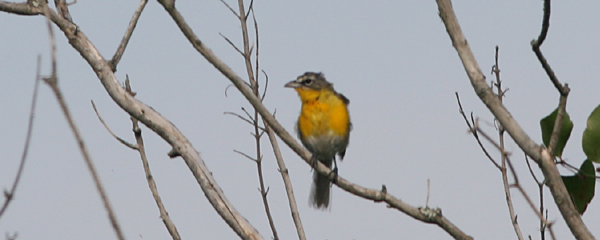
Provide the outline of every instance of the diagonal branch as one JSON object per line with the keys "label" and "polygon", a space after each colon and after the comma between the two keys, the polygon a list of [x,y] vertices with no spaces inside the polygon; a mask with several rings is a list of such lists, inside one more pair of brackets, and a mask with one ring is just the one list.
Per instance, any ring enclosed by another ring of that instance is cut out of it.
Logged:
{"label": "diagonal branch", "polygon": [[[171,219],[163,203],[158,191],[156,183],[151,173],[148,160],[146,155],[144,143],[143,141],[141,128],[139,126],[138,121],[135,117],[131,116],[130,117],[133,126],[132,130],[133,130],[137,145],[136,146],[141,158],[147,182],[158,208],[159,208],[160,216],[168,231],[174,240],[181,240],[180,236],[175,225]],[[128,76],[127,75],[125,84],[126,90],[131,96],[135,96],[131,89]]]}
{"label": "diagonal branch", "polygon": [[12,3],[10,2],[0,1],[0,11],[2,11],[14,14],[21,15],[29,16],[34,15],[39,15],[43,14],[43,9],[41,5],[38,1],[30,0],[28,0],[27,3]]}
{"label": "diagonal branch", "polygon": [[[61,17],[49,8],[48,16],[52,22],[57,25],[66,37],[69,43],[87,62],[93,70],[109,95],[121,108],[144,124],[160,136],[173,147],[174,154],[182,157],[199,184],[208,200],[218,213],[241,238],[248,239],[262,239],[262,237],[254,227],[242,216],[236,210],[227,199],[197,152],[187,138],[169,121],[153,109],[128,94],[119,83],[114,74],[111,67],[85,35],[82,30],[73,23]],[[38,15],[43,12],[42,8],[25,5],[17,5],[0,2],[0,10],[9,11],[13,10],[22,15]],[[161,2],[168,8],[174,6],[174,2],[165,0]]]}
{"label": "diagonal branch", "polygon": [[130,143],[118,136],[110,129],[106,123],[102,118],[99,113],[93,101],[91,101],[92,106],[98,118],[108,132],[116,139],[121,143],[126,146],[134,150],[138,150],[138,146],[134,145],[135,144]]}
{"label": "diagonal branch", "polygon": [[116,72],[118,63],[119,63],[127,45],[131,37],[139,19],[143,10],[144,10],[146,4],[147,4],[148,0],[141,0],[141,1],[130,21],[126,31],[118,48],[113,57],[109,62],[111,66],[113,72]]}
{"label": "diagonal branch", "polygon": [[52,71],[51,76],[43,79],[49,86],[52,90],[71,129],[78,144],[86,164],[95,184],[105,208],[107,211],[109,219],[118,239],[123,240],[124,237],[108,198],[92,160],[88,152],[80,133],[76,126],[62,94],[58,86],[56,52],[56,45],[51,23],[50,20],[54,21],[58,20],[65,23],[71,23],[71,22],[61,17],[50,9],[47,5],[44,5],[44,13],[46,16],[50,38],[52,57]]}
{"label": "diagonal branch", "polygon": [[[478,131],[476,131],[476,127],[472,125],[476,124],[475,123],[472,119],[473,124],[470,123],[468,119],[464,112],[460,99],[458,92],[455,92],[459,108],[459,112],[463,117],[469,129],[469,132],[472,133],[478,144],[483,152],[486,156],[494,165],[500,171],[502,167],[497,163],[487,150],[479,137]],[[473,119],[473,114],[471,114],[471,118]]]}
{"label": "diagonal branch", "polygon": [[[308,164],[312,164],[311,154],[298,143],[294,139],[266,108],[248,85],[227,65],[219,58],[199,39],[174,6],[173,1],[165,0],[159,0],[165,9],[171,16],[182,32],[191,44],[201,55],[227,78],[231,81],[234,85],[257,111],[279,137],[297,154]],[[350,182],[338,175],[335,185],[348,192],[369,200],[386,202],[391,208],[395,208],[416,219],[424,222],[436,224],[457,239],[473,239],[458,228],[446,218],[440,214],[432,216],[426,215],[419,209],[409,205],[397,198],[383,191],[365,188]],[[315,170],[325,176],[329,176],[333,178],[335,174],[330,174],[331,170],[321,163],[317,163]]]}
{"label": "diagonal branch", "polygon": [[40,80],[41,62],[41,56],[38,56],[37,61],[36,75],[32,100],[29,117],[28,125],[27,130],[24,147],[18,170],[14,181],[10,191],[4,190],[5,201],[0,209],[0,218],[1,218],[14,196],[22,174],[27,157],[33,128],[34,116],[37,99],[38,88]]}
{"label": "diagonal branch", "polygon": [[461,60],[466,72],[477,95],[506,130],[518,146],[539,165],[546,179],[547,185],[550,189],[554,199],[562,215],[574,236],[578,239],[595,239],[585,225],[573,204],[554,162],[552,155],[548,150],[537,144],[527,135],[506,109],[487,85],[485,79],[463,34],[451,4],[450,0],[436,0],[441,18],[444,23],[451,40]]}

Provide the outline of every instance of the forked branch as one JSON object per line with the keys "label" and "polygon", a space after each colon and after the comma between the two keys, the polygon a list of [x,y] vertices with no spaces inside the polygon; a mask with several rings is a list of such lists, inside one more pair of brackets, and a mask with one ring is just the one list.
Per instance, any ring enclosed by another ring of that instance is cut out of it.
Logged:
{"label": "forked branch", "polygon": [[574,206],[554,162],[552,154],[545,148],[539,145],[528,136],[498,99],[486,82],[484,77],[461,29],[455,14],[450,0],[436,0],[441,18],[444,23],[451,40],[461,60],[466,72],[477,95],[506,130],[518,146],[539,165],[545,177],[547,186],[550,188],[553,198],[566,222],[574,236],[578,239],[594,239],[593,235],[588,230]]}
{"label": "forked branch", "polygon": [[[234,86],[238,89],[279,137],[309,165],[311,162],[311,154],[297,142],[293,138],[265,107],[261,102],[261,98],[256,96],[253,91],[244,80],[239,77],[233,70],[212,52],[196,35],[175,7],[173,1],[160,0],[159,1],[170,15],[193,47],[208,61],[228,79],[232,82]],[[409,205],[403,202],[399,199],[386,192],[374,189],[369,189],[350,182],[338,175],[335,185],[348,192],[366,199],[381,202],[385,202],[392,208],[397,209],[418,220],[428,223],[432,223],[436,224],[447,232],[456,239],[473,239],[440,214],[436,214],[430,215],[425,213],[418,208]],[[325,176],[330,176],[332,180],[334,176],[329,168],[319,162],[314,169]]]}

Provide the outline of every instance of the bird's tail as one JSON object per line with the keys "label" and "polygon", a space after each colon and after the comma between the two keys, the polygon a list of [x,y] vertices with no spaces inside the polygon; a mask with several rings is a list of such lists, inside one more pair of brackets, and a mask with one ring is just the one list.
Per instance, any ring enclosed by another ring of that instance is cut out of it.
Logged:
{"label": "bird's tail", "polygon": [[[327,209],[329,205],[330,200],[330,196],[331,182],[328,178],[328,176],[322,175],[315,171],[313,179],[313,184],[310,197],[310,205],[318,209]],[[325,162],[321,161],[326,165],[331,168],[332,162],[330,159],[329,162]]]}

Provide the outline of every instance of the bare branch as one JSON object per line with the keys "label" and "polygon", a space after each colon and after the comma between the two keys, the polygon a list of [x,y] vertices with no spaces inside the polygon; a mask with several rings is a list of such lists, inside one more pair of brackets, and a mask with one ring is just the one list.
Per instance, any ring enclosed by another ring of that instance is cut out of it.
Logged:
{"label": "bare branch", "polygon": [[556,75],[543,55],[540,48],[546,37],[549,29],[549,24],[551,9],[551,5],[550,0],[544,0],[544,13],[541,32],[537,40],[533,40],[531,43],[532,49],[540,62],[543,68],[546,72],[551,81],[560,94],[561,95],[558,108],[557,115],[549,144],[548,149],[550,149],[551,156],[554,157],[555,152],[559,134],[561,129],[564,116],[566,109],[566,105],[567,97],[570,91],[568,84],[562,85],[556,76]]}
{"label": "bare branch", "polygon": [[253,5],[254,1],[255,0],[250,0],[250,2],[248,10],[246,13],[246,19],[250,14],[251,11],[254,14],[253,10],[254,4]]}
{"label": "bare branch", "polygon": [[223,0],[220,0],[238,19],[240,17],[235,11],[232,7]]}
{"label": "bare branch", "polygon": [[541,46],[541,45],[544,41],[547,35],[547,33],[549,29],[549,24],[551,8],[550,0],[545,0],[544,2],[544,6],[543,10],[544,14],[543,17],[542,28],[537,40],[535,41],[536,45]]}
{"label": "bare branch", "polygon": [[231,115],[235,116],[248,123],[252,125],[253,123],[252,121],[234,112],[224,112],[224,114]]}
{"label": "bare branch", "polygon": [[72,22],[73,21],[68,9],[68,5],[65,0],[54,0],[55,4],[57,10],[59,15]]}
{"label": "bare branch", "polygon": [[[548,231],[551,232],[551,235],[554,236],[552,228],[552,223],[548,221],[546,217],[545,218],[543,212],[538,210],[532,200],[519,183],[517,178],[515,177],[515,184],[513,184],[513,187],[517,188],[518,190],[521,194],[526,200],[526,201],[531,208],[538,217],[543,225],[548,227]],[[516,173],[513,166],[512,167],[512,163],[508,159],[508,165],[514,177],[515,175],[516,177]],[[555,239],[554,237],[551,238]]]}
{"label": "bare branch", "polygon": [[238,49],[232,41],[221,33],[218,34],[225,39],[237,52],[243,56],[244,56],[244,54],[239,48]]}
{"label": "bare branch", "polygon": [[460,101],[459,95],[456,91],[455,93],[459,107],[459,112],[463,117],[469,129],[469,132],[472,133],[478,144],[486,156],[494,165],[498,170],[501,170],[501,166],[497,163],[489,153],[479,138],[479,136],[476,130],[473,126],[469,121],[465,114]]}
{"label": "bare branch", "polygon": [[131,37],[139,19],[143,10],[144,10],[146,4],[147,4],[148,0],[141,0],[139,5],[131,19],[128,26],[126,31],[118,48],[111,60],[108,62],[111,66],[113,72],[116,72],[118,63],[119,63],[127,45]]}
{"label": "bare branch", "polygon": [[[253,136],[255,137],[256,153],[256,160],[259,183],[262,200],[266,215],[273,235],[273,239],[278,240],[279,238],[271,212],[267,196],[267,192],[264,181],[262,165],[262,159],[260,140],[265,130],[259,126],[259,116],[255,108],[253,118],[243,107],[242,109],[253,122],[254,131]],[[256,96],[259,96],[258,90],[259,88],[257,79],[252,73],[252,64],[250,60],[252,49],[248,49],[249,39],[247,29],[247,18],[245,13],[243,0],[238,0],[239,10],[240,14],[239,18],[242,28],[244,51],[242,55],[245,61],[246,67],[248,70],[248,76],[251,87]],[[258,70],[258,57],[256,59],[256,66]],[[256,50],[256,56],[258,56],[258,49]],[[255,29],[257,26],[255,21],[255,23]],[[241,51],[236,48],[239,53]]]}
{"label": "bare branch", "polygon": [[39,87],[41,66],[41,56],[38,56],[37,61],[36,74],[32,99],[29,116],[28,125],[26,133],[24,148],[22,154],[20,162],[15,179],[10,190],[11,191],[4,190],[5,201],[0,209],[0,219],[14,197],[16,190],[23,172],[25,163],[27,158],[33,127],[35,109],[37,101],[38,87]]}
{"label": "bare branch", "polygon": [[[130,117],[133,127],[133,131],[136,141],[137,145],[137,149],[140,155],[146,177],[147,182],[160,213],[161,218],[167,229],[174,240],[181,240],[180,236],[175,225],[169,216],[159,194],[156,184],[151,173],[148,160],[145,151],[142,135],[141,129],[138,124],[138,121],[135,117],[131,116]],[[127,76],[125,84],[126,86],[126,90],[131,96],[135,96],[131,89],[128,76]]]}
{"label": "bare branch", "polygon": [[533,50],[541,64],[543,68],[546,72],[551,81],[562,96],[567,96],[570,90],[566,84],[563,86],[559,81],[554,72],[541,52],[540,48],[546,38],[549,29],[549,25],[551,10],[551,0],[544,0],[544,4],[543,11],[544,12],[542,24],[542,28],[537,40],[532,40],[531,45]]}
{"label": "bare branch", "polygon": [[0,11],[2,11],[20,15],[42,15],[44,10],[43,9],[42,5],[46,4],[45,0],[40,3],[37,1],[32,0],[28,0],[27,3],[14,3],[2,1],[0,1]]}
{"label": "bare branch", "polygon": [[264,91],[261,97],[261,101],[264,100],[264,99],[266,95],[267,90],[269,81],[269,78],[265,71],[264,70],[262,71],[265,76],[265,86]]}
{"label": "bare branch", "polygon": [[493,93],[486,83],[485,79],[463,34],[457,19],[452,8],[450,0],[436,0],[441,18],[451,39],[453,45],[457,51],[473,87],[477,95],[502,125],[521,149],[535,161],[540,167],[545,176],[547,185],[550,189],[554,199],[562,215],[574,236],[579,239],[594,239],[593,235],[588,230],[574,206],[566,189],[554,162],[552,155],[548,150],[537,144],[528,136]]}
{"label": "bare branch", "polygon": [[286,166],[280,151],[275,134],[265,120],[263,118],[263,123],[266,127],[266,132],[269,139],[281,174],[283,179],[290,208],[292,217],[297,231],[298,236],[300,240],[306,240],[304,229],[302,224],[297,206],[296,199],[294,194],[292,185],[288,170]]}
{"label": "bare branch", "polygon": [[[507,161],[511,168],[513,175],[514,179],[518,182],[516,172],[512,168],[512,166],[505,152],[505,148],[504,135],[505,131],[503,126],[501,124],[497,124],[498,130],[499,144],[501,155],[501,172],[504,190],[511,220],[512,225],[516,235],[519,240],[523,240],[524,239],[517,220],[517,216],[515,212],[512,200],[509,183],[507,171]],[[503,100],[504,92],[502,89],[502,82],[500,77],[499,58],[499,48],[500,47],[496,46],[495,51],[495,63],[491,71],[495,74],[495,86],[497,90],[497,96],[500,102],[504,101]]]}
{"label": "bare branch", "polygon": [[98,112],[96,107],[93,101],[91,101],[92,106],[98,118],[102,124],[103,124],[106,129],[113,137],[126,146],[134,150],[139,150],[137,146],[131,143],[130,143],[123,139],[117,136],[108,126],[102,118]]}
{"label": "bare branch", "polygon": [[240,14],[239,19],[241,24],[244,49],[244,57],[247,74],[249,78],[249,82],[255,95],[258,96],[258,92],[259,86],[257,81],[254,77],[252,66],[251,57],[250,43],[248,34],[247,19],[246,11],[244,7],[243,0],[238,0],[239,14]]}
{"label": "bare branch", "polygon": [[259,161],[258,160],[250,156],[249,155],[238,150],[236,150],[234,149],[233,151],[251,160],[255,162]]}
{"label": "bare branch", "polygon": [[50,77],[43,79],[51,88],[72,131],[76,139],[86,164],[91,174],[97,189],[100,195],[105,208],[106,209],[112,226],[119,240],[125,239],[123,235],[113,210],[109,202],[108,198],[99,178],[98,174],[93,163],[82,138],[71,116],[70,112],[58,86],[56,71],[56,47],[55,40],[50,19],[56,22],[56,18],[66,21],[55,13],[45,5],[45,14],[47,18],[52,54],[52,72]]}
{"label": "bare branch", "polygon": [[506,163],[512,174],[515,182],[511,187],[517,188],[522,194],[523,195],[530,206],[539,218],[545,221],[542,213],[538,211],[534,204],[524,190],[520,185],[519,181],[518,176],[515,171],[510,160],[508,153],[504,151],[504,149],[497,143],[492,140],[492,138],[480,129],[476,127],[475,129],[480,133],[482,137],[488,141],[505,156],[506,160]]}
{"label": "bare branch", "polygon": [[[82,30],[71,23],[60,18],[51,12],[50,17],[53,22],[61,29],[71,44],[89,64],[97,75],[107,92],[116,103],[127,112],[155,132],[171,145],[174,151],[181,156],[193,174],[208,200],[217,212],[236,233],[240,236],[247,239],[262,239],[257,230],[242,216],[237,211],[225,196],[202,159],[187,138],[169,121],[152,108],[144,104],[127,93],[119,84],[110,66],[102,57],[98,51],[87,38]],[[174,1],[161,0],[161,4],[167,9],[174,9]]]}
{"label": "bare branch", "polygon": [[[544,202],[543,191],[544,183],[538,180],[531,167],[529,159],[527,155],[525,155],[525,158],[530,174],[538,186],[539,198],[540,204],[539,208],[539,212],[543,214],[544,216]],[[545,238],[545,231],[548,226],[547,224],[547,220],[548,214],[546,209],[546,213],[544,218],[540,220],[540,235],[542,240],[546,239]]]}
{"label": "bare branch", "polygon": [[[258,25],[255,14],[254,15],[253,4],[253,0],[251,0],[249,9],[247,14],[247,17],[250,12],[252,13],[255,32],[255,42],[256,46],[255,57],[255,69],[254,73],[255,73],[254,79],[258,81],[259,77],[259,34]],[[266,90],[267,88],[265,84],[265,88],[261,100],[264,100],[264,95],[266,94]],[[268,77],[267,77],[265,82],[268,83]],[[258,86],[258,82],[257,83],[257,88]]]}
{"label": "bare branch", "polygon": [[246,113],[247,117],[252,121],[257,121],[257,118],[256,117],[252,117],[248,111],[243,107],[241,108],[244,113]]}
{"label": "bare branch", "polygon": [[[259,98],[254,95],[252,91],[242,79],[228,66],[220,59],[197,37],[178,11],[173,7],[172,2],[164,0],[159,1],[171,16],[182,32],[195,49],[201,54],[216,68],[234,84],[259,113],[261,116],[281,139],[309,165],[311,162],[311,154],[298,143],[294,139],[275,119],[262,103]],[[361,197],[372,200],[385,201],[390,207],[395,208],[407,214],[416,219],[426,222],[436,224],[446,231],[456,239],[473,239],[458,228],[442,215],[437,215],[433,218],[427,217],[420,210],[405,203],[389,194],[373,189],[368,189],[349,182],[339,175],[335,184],[344,190]],[[319,162],[314,169],[324,175],[328,175],[333,177],[331,170]]]}

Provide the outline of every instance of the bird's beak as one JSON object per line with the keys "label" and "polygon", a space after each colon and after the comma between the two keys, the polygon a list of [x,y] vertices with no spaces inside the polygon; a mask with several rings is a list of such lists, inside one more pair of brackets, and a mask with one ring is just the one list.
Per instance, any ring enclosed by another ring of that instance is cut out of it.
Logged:
{"label": "bird's beak", "polygon": [[284,87],[291,88],[297,88],[301,86],[296,80],[292,80],[294,81],[291,81],[284,85]]}

